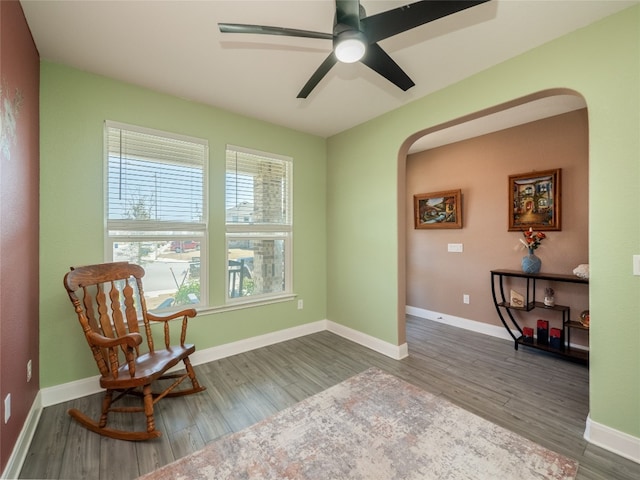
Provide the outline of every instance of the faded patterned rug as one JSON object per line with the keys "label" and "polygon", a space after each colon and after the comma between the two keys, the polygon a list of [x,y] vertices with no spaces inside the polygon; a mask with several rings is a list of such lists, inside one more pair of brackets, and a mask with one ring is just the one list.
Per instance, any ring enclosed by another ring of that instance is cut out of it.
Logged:
{"label": "faded patterned rug", "polygon": [[577,471],[577,462],[547,449],[378,369],[370,369],[274,415],[255,425],[211,443],[203,449],[142,477],[146,480],[171,479],[304,479],[308,480],[355,479],[359,480],[462,479],[518,480],[535,479],[574,479]]}

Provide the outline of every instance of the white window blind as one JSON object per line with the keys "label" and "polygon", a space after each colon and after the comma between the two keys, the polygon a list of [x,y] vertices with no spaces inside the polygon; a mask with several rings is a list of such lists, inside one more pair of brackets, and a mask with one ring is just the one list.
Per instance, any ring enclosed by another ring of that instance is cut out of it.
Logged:
{"label": "white window blind", "polygon": [[145,128],[107,121],[104,132],[105,164],[105,261],[130,261],[145,267],[145,297],[148,309],[178,309],[184,306],[203,306],[208,304],[208,260],[206,175],[208,163],[208,141]]}
{"label": "white window blind", "polygon": [[291,193],[291,178],[292,164],[291,159],[270,154],[265,154],[236,147],[228,146],[226,154],[226,225],[270,225],[291,226],[292,222]]}
{"label": "white window blind", "polygon": [[164,231],[170,230],[205,231],[206,206],[204,199],[204,166],[208,153],[207,141],[108,122],[106,126],[107,164],[107,223],[110,230]]}
{"label": "white window blind", "polygon": [[293,235],[292,200],[292,158],[259,152],[228,145],[226,155],[226,233],[228,285],[227,302],[245,302],[247,297],[262,298],[275,297],[292,292],[292,239]]}

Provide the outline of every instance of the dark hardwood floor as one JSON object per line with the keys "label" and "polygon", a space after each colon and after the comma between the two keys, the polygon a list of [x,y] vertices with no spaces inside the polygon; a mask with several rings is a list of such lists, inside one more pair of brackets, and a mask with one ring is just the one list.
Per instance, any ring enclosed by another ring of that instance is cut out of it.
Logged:
{"label": "dark hardwood floor", "polygon": [[101,395],[95,395],[45,408],[19,478],[120,480],[136,477],[186,455],[231,432],[237,431],[373,366],[380,368],[544,446],[580,461],[578,479],[621,480],[640,478],[640,465],[587,443],[583,437],[588,408],[588,368],[530,349],[514,350],[511,342],[408,316],[407,331],[410,357],[396,361],[328,332],[321,332],[195,367],[200,381],[208,390],[192,396],[164,400],[158,403],[156,421],[164,436],[151,441],[134,443],[109,439],[90,432],[73,422],[65,411],[72,406],[93,414],[100,409]]}

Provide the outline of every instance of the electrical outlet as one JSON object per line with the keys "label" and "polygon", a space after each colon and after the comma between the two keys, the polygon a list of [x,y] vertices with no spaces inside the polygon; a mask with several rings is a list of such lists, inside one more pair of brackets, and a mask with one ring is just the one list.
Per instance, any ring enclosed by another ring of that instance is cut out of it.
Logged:
{"label": "electrical outlet", "polygon": [[300,310],[304,309],[303,308],[303,300],[301,299],[299,299],[297,304],[297,308]]}
{"label": "electrical outlet", "polygon": [[32,360],[28,360],[27,365],[27,382],[29,382],[31,380],[32,376]]}
{"label": "electrical outlet", "polygon": [[463,294],[463,303],[465,304],[469,304],[470,302],[470,296],[467,294]]}
{"label": "electrical outlet", "polygon": [[11,415],[11,394],[7,394],[4,401],[4,423],[7,424],[9,419]]}
{"label": "electrical outlet", "polygon": [[633,255],[633,275],[636,276],[640,276],[640,255]]}

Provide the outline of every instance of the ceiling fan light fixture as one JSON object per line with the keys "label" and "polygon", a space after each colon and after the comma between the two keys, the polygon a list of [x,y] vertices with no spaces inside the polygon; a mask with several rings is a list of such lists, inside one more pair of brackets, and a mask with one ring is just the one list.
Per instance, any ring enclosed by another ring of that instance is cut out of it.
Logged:
{"label": "ceiling fan light fixture", "polygon": [[347,63],[353,63],[359,61],[364,55],[366,51],[366,44],[364,36],[360,31],[345,31],[338,36],[334,50],[337,58],[340,62]]}

